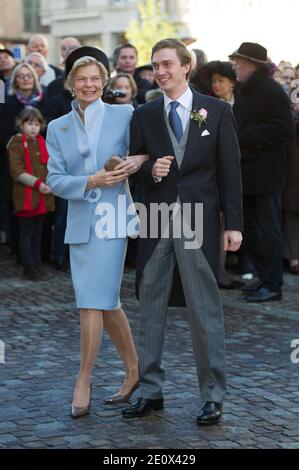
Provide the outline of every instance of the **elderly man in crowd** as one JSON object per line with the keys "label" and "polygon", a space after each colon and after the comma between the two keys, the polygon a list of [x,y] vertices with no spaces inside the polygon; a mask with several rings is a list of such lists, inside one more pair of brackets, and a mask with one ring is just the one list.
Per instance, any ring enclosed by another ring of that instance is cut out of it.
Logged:
{"label": "elderly man in crowd", "polygon": [[241,159],[244,201],[244,245],[251,259],[258,270],[260,280],[252,285],[243,288],[247,293],[245,300],[249,302],[260,302],[280,300],[283,281],[283,243],[281,222],[282,206],[282,193],[285,187],[287,168],[287,146],[293,134],[292,115],[288,98],[282,87],[269,76],[269,69],[267,63],[267,50],[259,44],[244,42],[230,57],[235,63],[235,68],[237,79],[241,84],[240,91],[236,96],[235,103],[233,108],[238,126],[238,137],[241,150]]}
{"label": "elderly man in crowd", "polygon": [[[48,42],[45,36],[41,35],[34,35],[29,39],[28,46],[28,53],[35,52],[39,52],[47,60],[49,46],[48,48]],[[46,86],[58,77],[63,75],[62,70],[55,66],[47,63],[46,72],[41,76],[40,81],[42,85]]]}

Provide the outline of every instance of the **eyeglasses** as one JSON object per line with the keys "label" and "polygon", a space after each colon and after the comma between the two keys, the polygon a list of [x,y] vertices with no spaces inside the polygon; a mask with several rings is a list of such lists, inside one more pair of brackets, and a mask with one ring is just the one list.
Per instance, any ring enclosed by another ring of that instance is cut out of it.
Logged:
{"label": "eyeglasses", "polygon": [[22,80],[28,80],[33,79],[33,75],[29,73],[27,74],[21,74],[23,73],[19,74],[16,76]]}

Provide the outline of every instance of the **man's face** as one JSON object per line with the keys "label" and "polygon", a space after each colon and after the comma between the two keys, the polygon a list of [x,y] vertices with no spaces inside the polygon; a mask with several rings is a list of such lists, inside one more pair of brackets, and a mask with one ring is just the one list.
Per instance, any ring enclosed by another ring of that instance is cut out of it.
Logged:
{"label": "man's face", "polygon": [[75,38],[73,38],[69,37],[71,38],[66,38],[61,41],[60,46],[60,54],[63,61],[65,61],[68,55],[69,49],[73,47],[76,48],[76,47],[80,47],[80,42]]}
{"label": "man's face", "polygon": [[239,58],[235,58],[234,61],[234,69],[236,73],[236,77],[238,82],[243,83],[245,83],[252,75],[257,69],[258,67],[252,63],[246,60]]}
{"label": "man's face", "polygon": [[48,52],[48,46],[45,40],[41,37],[37,37],[36,39],[35,37],[28,47],[30,53],[31,52],[38,52],[44,56],[46,58],[47,58]]}
{"label": "man's face", "polygon": [[41,59],[42,58],[37,55],[33,54],[27,58],[26,63],[27,63],[33,67],[38,77],[40,77],[45,73],[45,69]]}
{"label": "man's face", "polygon": [[0,51],[0,72],[7,72],[12,71],[15,66],[15,62],[13,58],[8,53]]}
{"label": "man's face", "polygon": [[117,61],[116,68],[118,70],[120,70],[127,73],[134,74],[137,64],[138,58],[137,60],[137,55],[134,49],[132,48],[125,48],[120,51],[120,54]]}
{"label": "man's face", "polygon": [[186,75],[190,68],[191,64],[182,65],[175,49],[169,48],[165,48],[159,50],[155,52],[152,58],[152,62],[155,80],[160,88],[168,95],[171,94],[177,94],[185,88],[187,84]]}

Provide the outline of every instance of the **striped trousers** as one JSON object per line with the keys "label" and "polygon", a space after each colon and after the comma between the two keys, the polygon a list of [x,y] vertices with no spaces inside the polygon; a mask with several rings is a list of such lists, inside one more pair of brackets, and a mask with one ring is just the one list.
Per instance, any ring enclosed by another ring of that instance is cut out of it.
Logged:
{"label": "striped trousers", "polygon": [[174,267],[177,262],[182,282],[186,302],[201,399],[205,401],[212,401],[222,403],[226,392],[224,323],[221,297],[215,277],[201,249],[185,249],[184,238],[174,238],[171,227],[169,238],[161,238],[145,267],[141,279],[139,289],[140,312],[141,318],[139,352],[140,396],[149,399],[160,399],[163,395],[164,370],[161,364],[169,296],[171,291]]}

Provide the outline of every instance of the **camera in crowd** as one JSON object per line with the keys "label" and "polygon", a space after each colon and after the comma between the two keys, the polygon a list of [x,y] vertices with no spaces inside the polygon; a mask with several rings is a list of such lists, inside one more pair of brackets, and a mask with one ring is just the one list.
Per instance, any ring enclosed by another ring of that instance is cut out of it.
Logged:
{"label": "camera in crowd", "polygon": [[108,89],[105,94],[105,101],[113,104],[114,103],[116,98],[122,98],[126,96],[126,91],[118,89]]}

